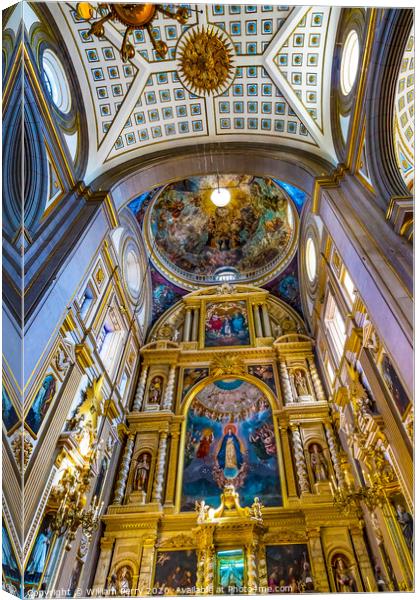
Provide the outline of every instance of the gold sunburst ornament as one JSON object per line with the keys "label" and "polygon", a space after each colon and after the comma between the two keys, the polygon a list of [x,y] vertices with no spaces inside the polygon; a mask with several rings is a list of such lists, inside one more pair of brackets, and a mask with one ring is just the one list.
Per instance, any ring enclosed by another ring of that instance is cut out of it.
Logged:
{"label": "gold sunburst ornament", "polygon": [[231,40],[223,30],[215,26],[202,26],[198,25],[188,29],[179,41],[176,52],[178,75],[182,83],[187,90],[199,96],[210,95],[220,95],[230,86],[236,75],[235,58],[235,51]]}
{"label": "gold sunburst ornament", "polygon": [[96,8],[88,2],[79,2],[76,8],[77,15],[80,19],[87,20],[93,19],[96,11],[99,20],[93,23],[88,33],[96,36],[100,38],[104,36],[104,24],[108,21],[118,21],[126,27],[120,52],[122,60],[125,62],[135,57],[135,48],[128,40],[128,36],[133,30],[140,29],[147,29],[154,48],[161,58],[165,57],[168,51],[167,45],[161,40],[156,40],[154,34],[151,24],[157,13],[158,12],[175,19],[181,24],[185,24],[190,16],[190,10],[184,7],[180,7],[174,12],[170,11],[165,5],[148,3],[144,4],[126,3],[99,3]]}

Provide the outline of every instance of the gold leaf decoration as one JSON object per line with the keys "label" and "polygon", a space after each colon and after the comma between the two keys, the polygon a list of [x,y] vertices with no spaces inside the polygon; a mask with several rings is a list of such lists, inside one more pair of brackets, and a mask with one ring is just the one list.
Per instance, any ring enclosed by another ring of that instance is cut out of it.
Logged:
{"label": "gold leaf decoration", "polygon": [[235,53],[231,42],[223,30],[214,26],[197,26],[189,29],[180,41],[177,56],[179,78],[186,89],[197,95],[219,95],[224,92],[234,79],[236,72],[234,63]]}

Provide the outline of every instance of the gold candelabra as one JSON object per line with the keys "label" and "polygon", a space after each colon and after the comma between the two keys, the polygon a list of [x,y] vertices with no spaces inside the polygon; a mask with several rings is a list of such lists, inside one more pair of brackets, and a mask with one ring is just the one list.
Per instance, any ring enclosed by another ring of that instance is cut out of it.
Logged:
{"label": "gold candelabra", "polygon": [[333,497],[333,503],[338,509],[348,516],[351,512],[355,512],[359,520],[363,520],[363,516],[362,503],[371,511],[378,506],[384,506],[385,498],[384,488],[379,475],[374,480],[368,475],[369,486],[360,486],[356,487],[349,477],[346,471],[347,476],[344,485],[330,484]]}
{"label": "gold candelabra", "polygon": [[167,5],[148,3],[143,4],[127,3],[99,3],[96,9],[88,2],[81,2],[77,4],[76,12],[79,18],[85,20],[89,20],[93,19],[96,12],[100,19],[92,24],[89,33],[94,35],[100,38],[104,36],[104,24],[108,21],[118,21],[126,27],[120,51],[122,60],[125,62],[135,57],[135,48],[128,40],[128,36],[133,30],[140,29],[146,29],[152,42],[153,46],[160,57],[164,58],[168,51],[167,45],[161,40],[156,39],[152,26],[152,22],[158,12],[175,19],[181,24],[185,24],[189,18],[190,12],[186,7],[179,7],[174,13],[165,6]]}
{"label": "gold candelabra", "polygon": [[89,542],[94,531],[98,528],[100,520],[100,516],[104,503],[99,504],[99,500],[95,496],[90,505],[86,508],[87,498],[87,493],[89,488],[92,475],[92,463],[90,462],[82,467],[74,466],[73,465],[66,468],[60,481],[53,491],[53,497],[58,506],[53,518],[51,525],[52,530],[59,536],[66,536],[67,542],[65,546],[66,550],[70,550],[79,526]]}

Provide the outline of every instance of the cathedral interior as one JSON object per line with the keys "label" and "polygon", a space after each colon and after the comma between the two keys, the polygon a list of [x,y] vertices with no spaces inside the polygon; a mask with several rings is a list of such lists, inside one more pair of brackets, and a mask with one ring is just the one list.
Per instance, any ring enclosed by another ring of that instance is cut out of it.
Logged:
{"label": "cathedral interior", "polygon": [[413,591],[413,331],[414,9],[406,8],[216,4],[113,4],[62,1],[17,3],[2,11],[3,101],[3,459],[2,588],[17,597],[51,597],[380,592]]}

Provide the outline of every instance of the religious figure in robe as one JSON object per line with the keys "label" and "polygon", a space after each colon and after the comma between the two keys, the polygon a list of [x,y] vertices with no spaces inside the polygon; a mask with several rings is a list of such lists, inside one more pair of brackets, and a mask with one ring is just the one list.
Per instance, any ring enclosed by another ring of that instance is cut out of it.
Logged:
{"label": "religious figure in robe", "polygon": [[328,477],[328,466],[324,456],[322,452],[322,449],[319,444],[313,443],[309,449],[310,457],[310,462],[314,477],[315,482],[327,481]]}
{"label": "religious figure in robe", "polygon": [[235,312],[232,318],[232,328],[234,333],[237,334],[241,333],[244,329],[245,321],[245,319],[242,313],[238,311],[236,312]]}
{"label": "religious figure in robe", "polygon": [[162,377],[157,376],[152,379],[149,387],[149,391],[148,398],[149,404],[159,404],[161,399],[162,393],[163,384]]}
{"label": "religious figure in robe", "polygon": [[135,469],[134,478],[134,482],[133,486],[136,491],[140,491],[147,492],[147,487],[150,470],[150,455],[147,453],[143,453],[138,461]]}
{"label": "religious figure in robe", "polygon": [[306,379],[302,373],[301,371],[296,371],[294,374],[294,381],[297,394],[300,396],[309,395]]}
{"label": "religious figure in robe", "polygon": [[235,424],[229,423],[224,430],[224,435],[217,457],[218,464],[223,471],[226,478],[235,478],[243,464],[244,460],[239,440],[236,434],[237,430]]}
{"label": "religious figure in robe", "polygon": [[27,567],[27,573],[33,577],[36,576],[40,577],[44,569],[48,553],[49,546],[50,542],[50,532],[49,528],[40,530],[35,543],[30,561]]}
{"label": "religious figure in robe", "polygon": [[333,566],[335,574],[335,579],[336,587],[338,592],[353,592],[357,591],[356,584],[352,575],[351,571],[346,562],[344,558],[340,554],[333,562]]}
{"label": "religious figure in robe", "polygon": [[397,512],[397,521],[400,523],[403,535],[409,548],[412,553],[413,551],[413,519],[411,515],[406,511],[402,505],[398,504],[396,508]]}
{"label": "religious figure in robe", "polygon": [[27,422],[34,433],[38,433],[45,415],[53,399],[56,389],[56,381],[52,375],[48,375],[45,379],[35,398],[35,399],[28,413]]}
{"label": "religious figure in robe", "polygon": [[199,444],[197,450],[196,454],[197,458],[205,459],[208,455],[214,438],[212,428],[205,428],[202,432]]}

